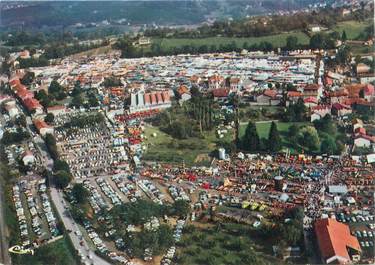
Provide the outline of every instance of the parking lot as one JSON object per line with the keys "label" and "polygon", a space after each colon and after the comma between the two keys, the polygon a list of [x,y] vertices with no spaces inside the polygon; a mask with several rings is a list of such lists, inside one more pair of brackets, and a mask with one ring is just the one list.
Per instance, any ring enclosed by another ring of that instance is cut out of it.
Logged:
{"label": "parking lot", "polygon": [[12,190],[13,192],[13,199],[18,220],[22,245],[26,248],[33,246],[37,247],[47,241],[51,240],[61,234],[57,227],[57,220],[54,212],[51,206],[50,199],[46,192],[46,187],[44,178],[39,180],[30,182],[22,181],[14,185]]}

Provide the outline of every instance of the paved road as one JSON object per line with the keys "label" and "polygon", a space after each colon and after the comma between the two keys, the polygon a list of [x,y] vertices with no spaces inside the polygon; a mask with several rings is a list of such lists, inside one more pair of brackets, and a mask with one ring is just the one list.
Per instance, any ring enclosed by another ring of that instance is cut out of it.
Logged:
{"label": "paved road", "polygon": [[[90,250],[89,246],[85,239],[82,237],[82,243],[84,244],[80,245],[81,239],[73,232],[79,231],[79,227],[75,222],[70,216],[69,212],[65,208],[65,201],[61,192],[59,192],[56,188],[52,187],[50,190],[51,198],[54,203],[62,221],[66,229],[73,231],[68,235],[71,239],[76,250],[80,250],[85,258],[85,260],[92,264],[99,265],[110,265],[110,263],[106,261],[94,253],[94,251]],[[92,259],[88,259],[88,255],[92,255]]]}

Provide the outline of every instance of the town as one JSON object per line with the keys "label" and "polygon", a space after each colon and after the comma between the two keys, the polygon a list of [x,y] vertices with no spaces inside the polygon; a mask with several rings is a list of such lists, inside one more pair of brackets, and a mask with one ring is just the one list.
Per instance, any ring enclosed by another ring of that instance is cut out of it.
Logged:
{"label": "town", "polygon": [[[374,264],[375,213],[374,207],[375,125],[374,120],[375,96],[374,52],[354,54],[352,46],[374,47],[374,36],[364,40],[348,40],[344,32],[332,49],[276,49],[270,50],[190,53],[124,58],[123,51],[116,49],[97,54],[80,53],[62,57],[45,66],[21,66],[22,61],[41,56],[46,51],[25,49],[13,52],[2,62],[7,68],[0,76],[1,197],[7,236],[5,241],[4,225],[0,222],[1,255],[5,265],[11,258],[12,264],[44,264],[39,259],[55,264],[159,264],[163,265],[178,264]],[[132,45],[148,47],[152,40],[140,35]]]}

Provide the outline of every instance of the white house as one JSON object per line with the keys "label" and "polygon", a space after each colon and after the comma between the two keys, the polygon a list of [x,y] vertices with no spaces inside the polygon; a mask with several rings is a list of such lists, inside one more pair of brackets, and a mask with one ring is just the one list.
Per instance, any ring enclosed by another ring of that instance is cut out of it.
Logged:
{"label": "white house", "polygon": [[13,100],[6,102],[4,105],[5,110],[8,112],[9,117],[13,119],[14,118],[19,114],[19,111],[14,100]]}
{"label": "white house", "polygon": [[35,157],[32,152],[28,150],[28,151],[25,152],[22,156],[22,160],[24,165],[29,165],[34,163],[35,161]]}
{"label": "white house", "polygon": [[368,148],[371,147],[371,144],[374,143],[374,137],[366,135],[357,135],[354,140],[354,145],[357,147],[364,147]]}

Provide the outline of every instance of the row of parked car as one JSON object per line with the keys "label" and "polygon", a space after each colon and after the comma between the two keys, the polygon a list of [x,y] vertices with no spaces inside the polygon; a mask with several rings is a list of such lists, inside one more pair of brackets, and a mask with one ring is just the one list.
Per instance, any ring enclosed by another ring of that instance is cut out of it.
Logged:
{"label": "row of parked car", "polygon": [[183,188],[174,185],[170,185],[168,188],[168,190],[174,200],[181,200],[190,201],[190,199],[189,197],[183,189]]}
{"label": "row of parked car", "polygon": [[372,241],[360,241],[361,248],[362,247],[366,248],[373,247],[374,247],[374,242]]}
{"label": "row of parked car", "polygon": [[22,204],[21,197],[20,188],[18,184],[14,185],[12,189],[13,193],[13,200],[15,205],[16,211],[21,237],[23,247],[26,247],[30,245],[29,232],[27,227],[27,223],[26,218]]}
{"label": "row of parked car", "polygon": [[42,233],[41,228],[42,228],[39,215],[38,214],[37,207],[38,209],[37,204],[32,193],[30,189],[26,189],[24,192],[26,197],[27,202],[29,211],[31,216],[32,222],[32,228],[35,234],[40,237],[42,236]]}
{"label": "row of parked car", "polygon": [[[182,232],[183,229],[185,225],[186,221],[182,219],[178,220],[177,221],[173,236],[175,241],[175,242],[179,242],[181,240]],[[162,265],[170,265],[172,262],[172,258],[173,260],[176,251],[176,247],[175,246],[171,246],[167,251],[166,255],[164,255],[164,256],[160,263]]]}
{"label": "row of parked car", "polygon": [[113,205],[120,205],[122,202],[120,197],[117,193],[108,182],[102,178],[97,178],[96,181],[98,185],[102,191],[111,201]]}
{"label": "row of parked car", "polygon": [[83,182],[84,187],[90,192],[89,202],[95,214],[99,213],[101,209],[105,209],[108,208],[108,204],[106,203],[104,199],[95,187],[87,180]]}
{"label": "row of parked car", "polygon": [[116,185],[120,191],[124,193],[131,202],[133,202],[137,201],[137,198],[141,198],[141,192],[138,190],[136,188],[134,184],[129,182],[125,182],[124,178],[123,176],[115,175],[111,177],[112,180]]}
{"label": "row of parked car", "polygon": [[138,181],[137,180],[137,184],[140,188],[143,191],[151,198],[154,203],[157,203],[161,205],[163,204],[164,196],[164,195],[152,182],[148,180],[143,179]]}
{"label": "row of parked car", "polygon": [[365,215],[367,216],[359,215],[355,215],[349,216],[351,215],[345,215],[344,213],[340,213],[336,215],[336,220],[340,222],[348,222],[346,223],[354,222],[352,223],[361,222],[367,222],[374,221],[374,216],[372,215]]}
{"label": "row of parked car", "polygon": [[42,205],[43,210],[47,220],[49,227],[52,236],[56,236],[59,234],[59,230],[57,229],[57,225],[55,216],[54,216],[49,198],[48,194],[46,193],[45,184],[45,179],[44,179],[39,182],[38,191],[41,199]]}
{"label": "row of parked car", "polygon": [[358,230],[359,231],[355,231],[354,234],[355,236],[356,234],[357,238],[372,238],[374,237],[374,233],[372,231],[368,231],[364,230],[362,232]]}

